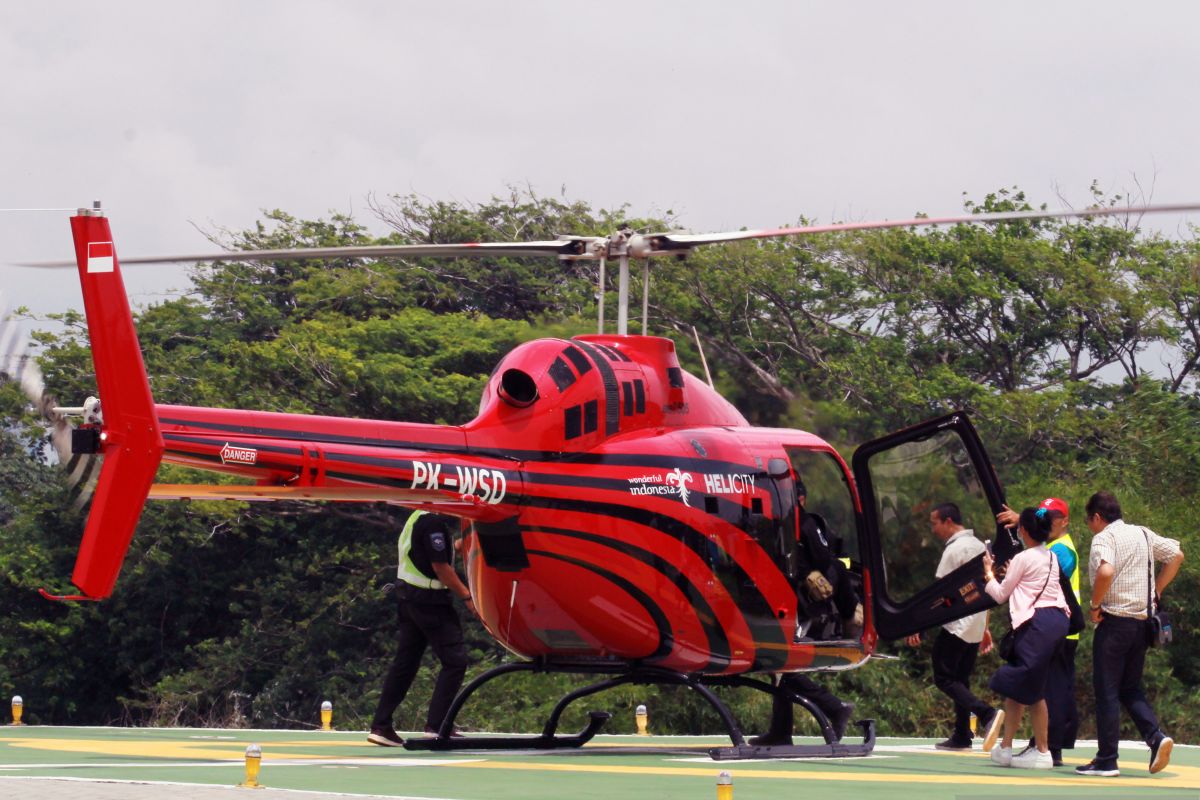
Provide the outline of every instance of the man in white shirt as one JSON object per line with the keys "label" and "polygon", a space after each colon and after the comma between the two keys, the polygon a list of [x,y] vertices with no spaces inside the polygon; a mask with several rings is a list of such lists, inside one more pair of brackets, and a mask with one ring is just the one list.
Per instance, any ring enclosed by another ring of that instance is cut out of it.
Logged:
{"label": "man in white shirt", "polygon": [[[977,729],[986,738],[993,728],[998,731],[1004,714],[972,694],[970,681],[977,656],[992,650],[992,640],[987,625],[987,612],[983,611],[945,624],[934,643],[932,657],[935,686],[953,700],[955,709],[954,731],[948,739],[935,745],[939,750],[968,750],[972,748],[971,714],[976,715]],[[947,502],[936,507],[930,514],[931,531],[945,546],[935,577],[941,578],[985,552],[985,545],[976,538],[972,530],[963,527],[961,512],[956,504]],[[920,645],[920,633],[907,638],[909,645]]]}

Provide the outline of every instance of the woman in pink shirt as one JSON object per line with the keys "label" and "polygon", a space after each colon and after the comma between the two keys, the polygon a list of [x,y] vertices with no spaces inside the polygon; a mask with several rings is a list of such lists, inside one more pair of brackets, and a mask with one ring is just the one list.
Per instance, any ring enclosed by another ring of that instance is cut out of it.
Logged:
{"label": "woman in pink shirt", "polygon": [[[1053,760],[1047,746],[1048,713],[1045,698],[1046,680],[1052,657],[1068,632],[1069,609],[1060,587],[1057,558],[1044,546],[1052,526],[1046,509],[1027,508],[1020,514],[1019,531],[1026,548],[1010,560],[1003,582],[997,582],[992,573],[993,562],[990,552],[984,555],[986,592],[999,603],[1008,602],[1011,621],[1015,634],[1014,654],[1010,663],[1002,665],[992,677],[989,687],[1005,698],[1005,721],[1003,738],[999,746],[991,749],[991,761],[1004,766],[1040,769],[1052,769]],[[1012,741],[1027,706],[1029,707],[1036,748],[1016,756],[1012,755]]]}

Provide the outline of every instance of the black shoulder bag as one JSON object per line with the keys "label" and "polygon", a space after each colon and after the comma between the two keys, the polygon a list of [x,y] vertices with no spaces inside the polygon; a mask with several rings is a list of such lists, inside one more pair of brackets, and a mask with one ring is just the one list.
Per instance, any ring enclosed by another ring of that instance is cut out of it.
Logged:
{"label": "black shoulder bag", "polygon": [[[1062,591],[1068,607],[1069,617],[1068,635],[1079,633],[1086,627],[1086,620],[1080,604],[1068,577],[1062,571],[1060,565],[1059,576],[1060,590]],[[1080,568],[1077,563],[1076,569]]]}
{"label": "black shoulder bag", "polygon": [[1173,636],[1173,629],[1169,614],[1153,603],[1154,595],[1153,590],[1155,574],[1153,564],[1153,553],[1146,529],[1142,528],[1147,545],[1148,565],[1148,573],[1146,635],[1146,640],[1149,647],[1164,647],[1172,642]]}
{"label": "black shoulder bag", "polygon": [[[1010,627],[1002,636],[997,647],[998,656],[1007,662],[1011,663],[1015,659],[1016,632],[1011,625],[1011,611],[1010,614]],[[1033,602],[1034,607],[1047,587],[1057,561],[1053,553],[1049,553],[1051,561],[1048,571],[1046,581]]]}

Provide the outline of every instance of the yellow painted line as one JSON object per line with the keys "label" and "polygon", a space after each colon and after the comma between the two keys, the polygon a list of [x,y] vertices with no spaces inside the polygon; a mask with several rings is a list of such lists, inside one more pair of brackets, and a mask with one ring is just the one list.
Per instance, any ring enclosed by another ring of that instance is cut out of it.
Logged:
{"label": "yellow painted line", "polygon": [[[83,753],[151,758],[162,758],[240,760],[244,758],[246,741],[217,744],[211,741],[147,741],[143,740],[107,741],[87,739],[7,739],[3,741],[11,746],[43,751]],[[333,759],[337,756],[282,752],[274,749],[275,745],[294,746],[298,743],[267,743],[263,750],[263,761],[278,759],[307,759],[318,760]]]}
{"label": "yellow painted line", "polygon": [[821,770],[737,769],[737,762],[715,762],[710,768],[620,766],[484,761],[458,765],[459,768],[584,773],[694,777],[712,778],[717,771],[727,769],[738,779],[763,779],[882,783],[905,782],[935,784],[966,784],[990,786],[1052,786],[1129,788],[1134,787],[1153,787],[1178,790],[1200,788],[1200,768],[1190,767],[1170,768],[1158,777],[1108,779],[1104,780],[1074,775],[1051,776],[1017,770],[1003,770],[982,762],[981,767],[995,770],[996,774],[970,774],[936,775],[906,772],[873,773]]}

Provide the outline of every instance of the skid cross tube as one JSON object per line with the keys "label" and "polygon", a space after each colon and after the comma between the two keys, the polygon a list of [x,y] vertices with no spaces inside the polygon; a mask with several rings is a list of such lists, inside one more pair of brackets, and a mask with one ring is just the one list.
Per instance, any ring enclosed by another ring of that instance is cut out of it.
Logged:
{"label": "skid cross tube", "polygon": [[[412,750],[447,750],[544,749],[578,748],[593,738],[611,716],[608,712],[592,710],[584,730],[572,735],[557,735],[562,713],[576,700],[627,684],[684,686],[700,695],[718,713],[733,746],[709,749],[709,754],[715,761],[757,758],[847,757],[868,755],[874,749],[874,720],[860,721],[865,741],[859,745],[842,744],[837,738],[826,715],[808,699],[770,683],[741,676],[707,676],[691,675],[658,668],[620,664],[561,663],[532,661],[500,665],[481,674],[462,689],[451,704],[436,736],[407,739],[403,747]],[[467,699],[485,684],[497,678],[516,672],[539,672],[613,676],[567,693],[555,705],[540,735],[452,737],[455,721]],[[728,707],[709,687],[751,688],[774,696],[784,696],[810,713],[818,723],[826,743],[822,745],[761,746],[748,744],[736,719]]]}

